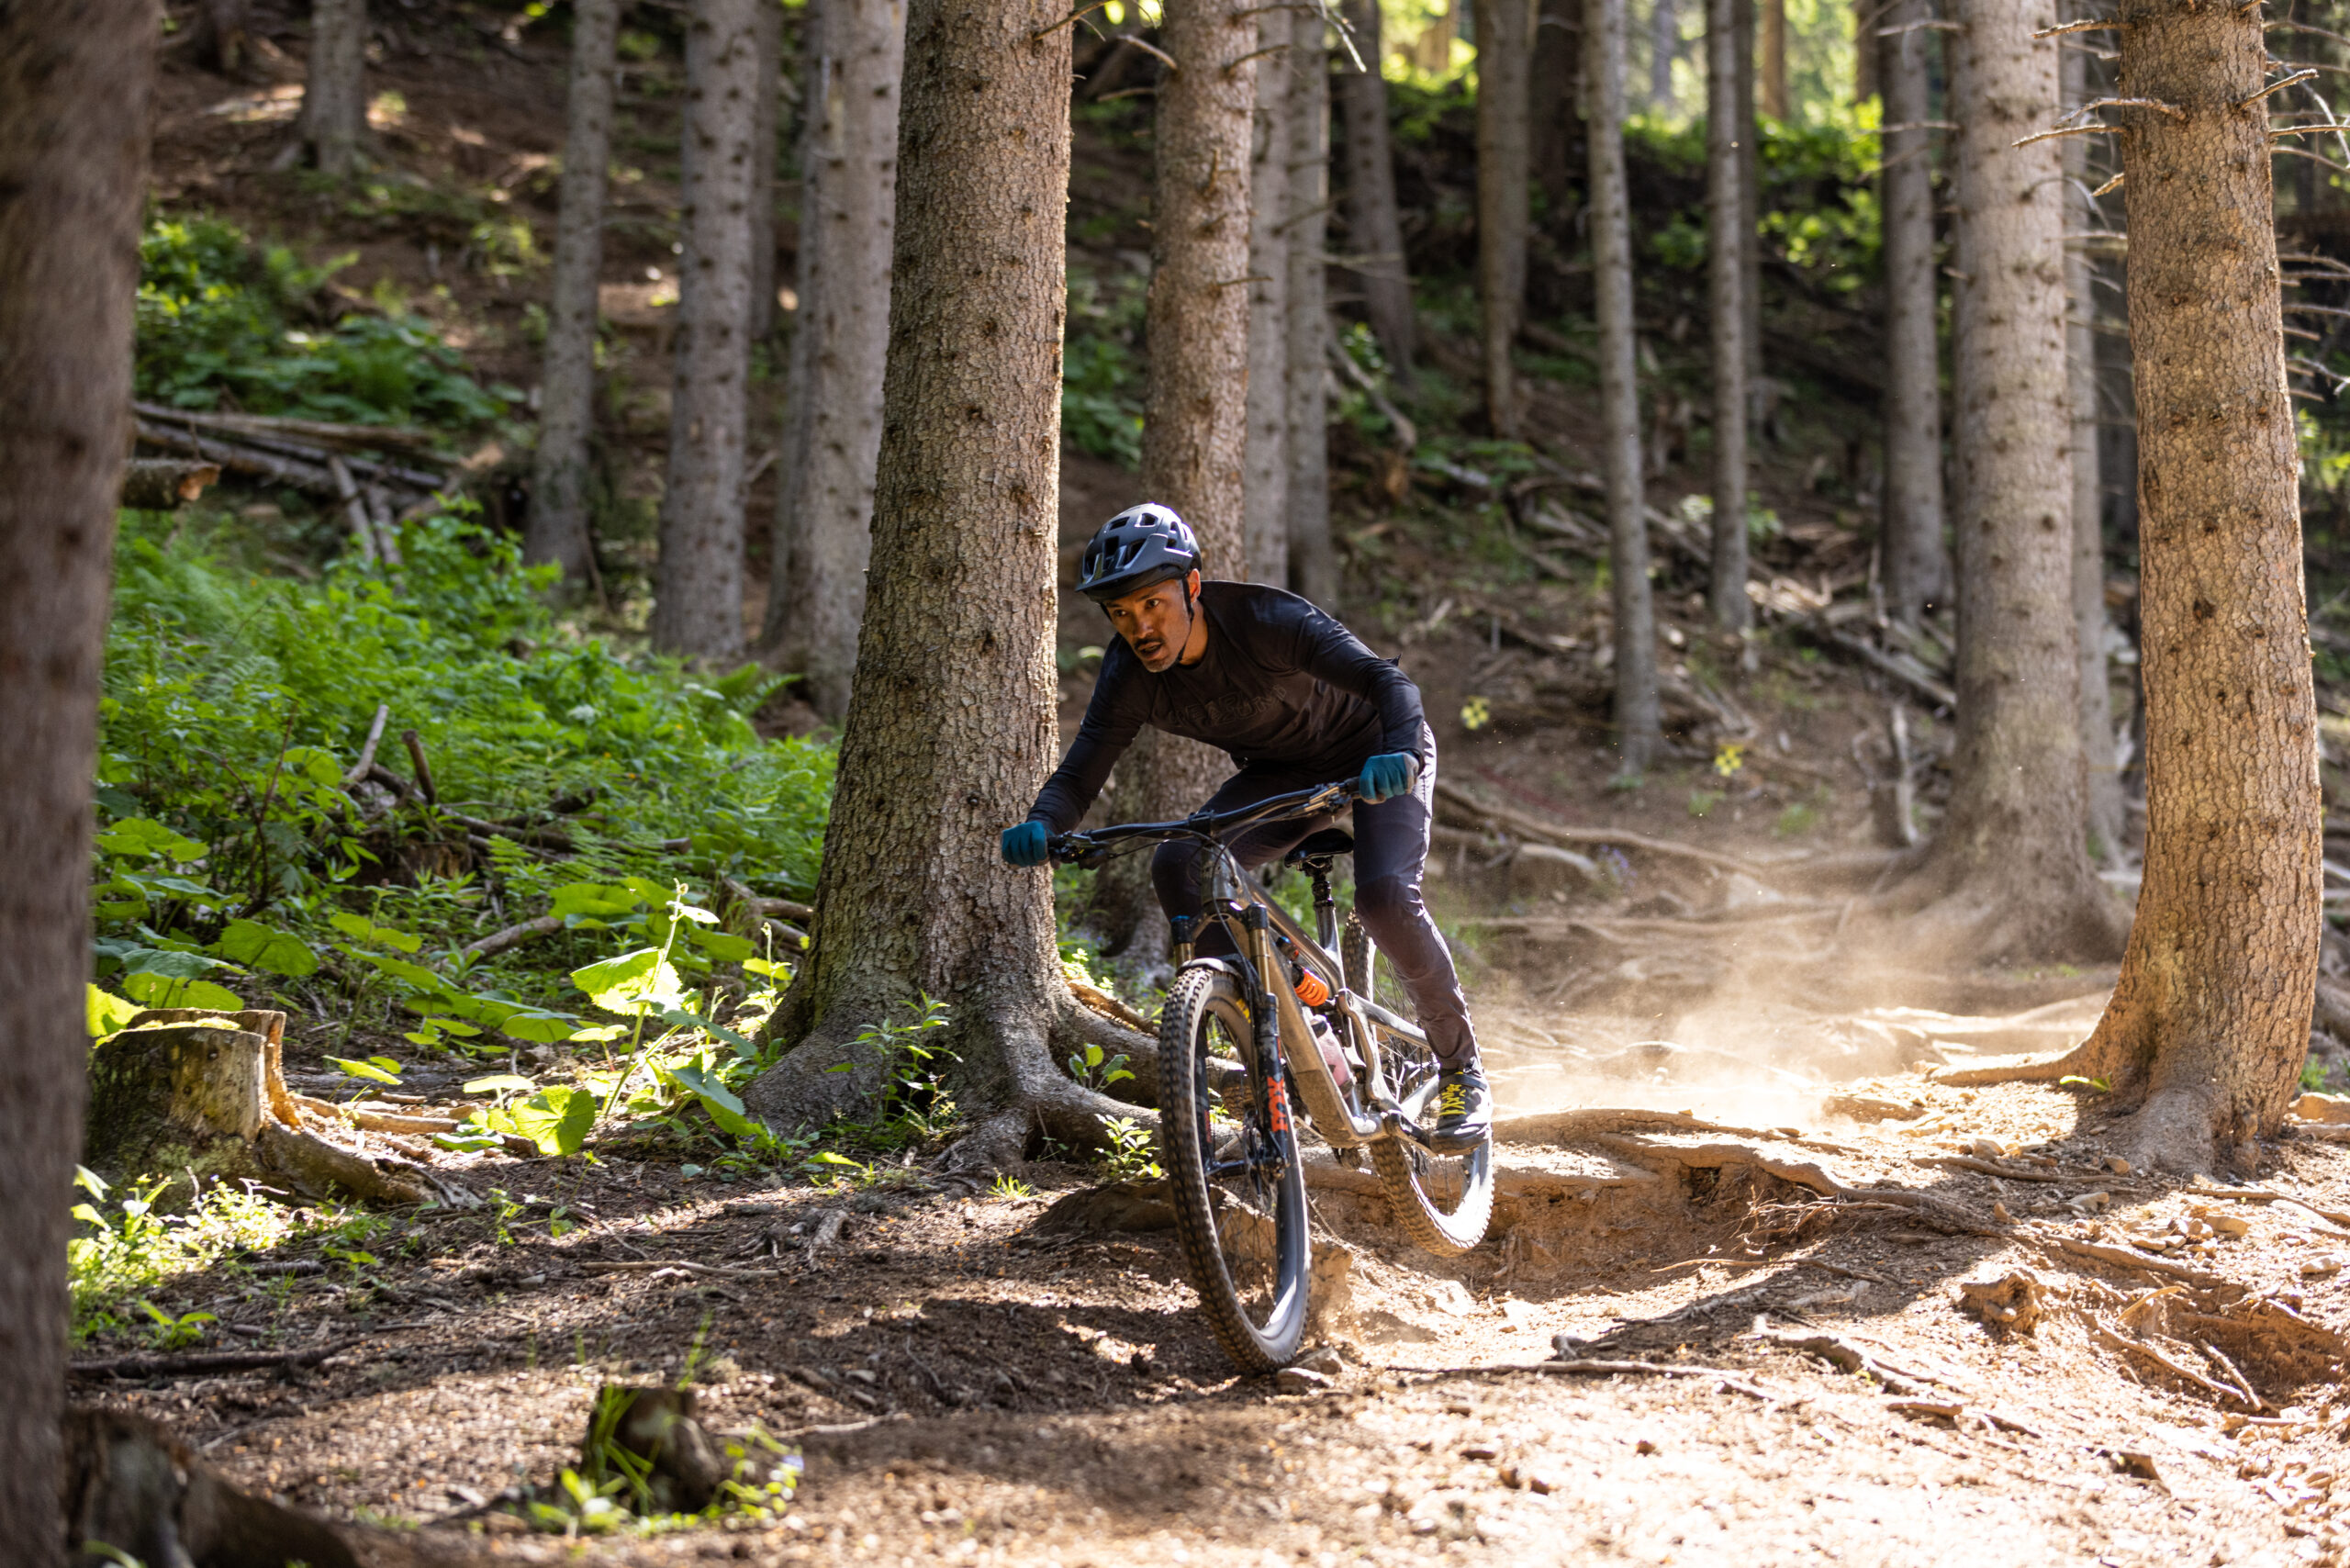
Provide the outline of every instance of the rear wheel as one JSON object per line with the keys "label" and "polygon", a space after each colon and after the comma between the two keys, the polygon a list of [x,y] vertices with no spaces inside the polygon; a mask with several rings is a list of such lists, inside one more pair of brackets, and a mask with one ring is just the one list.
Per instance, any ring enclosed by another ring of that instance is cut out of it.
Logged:
{"label": "rear wheel", "polygon": [[[1371,1144],[1371,1163],[1400,1225],[1418,1246],[1439,1256],[1458,1256],[1480,1245],[1489,1226],[1494,1203],[1491,1133],[1475,1147],[1459,1153],[1439,1156],[1405,1140],[1382,1138]],[[1430,1114],[1439,1069],[1428,1046],[1373,1025],[1389,1081],[1408,1119],[1419,1124]],[[1360,924],[1350,913],[1343,935],[1341,957],[1349,991],[1359,997],[1376,1000],[1376,951]]]}
{"label": "rear wheel", "polygon": [[[1219,968],[1188,968],[1179,976],[1162,1014],[1159,1048],[1160,1103],[1176,1228],[1203,1311],[1227,1354],[1249,1373],[1271,1372],[1295,1357],[1306,1323],[1310,1255],[1303,1169],[1285,1086],[1270,1082],[1254,1057],[1248,1007],[1237,980]],[[1246,1064],[1243,1074],[1231,1074],[1226,1064],[1235,1058]]]}

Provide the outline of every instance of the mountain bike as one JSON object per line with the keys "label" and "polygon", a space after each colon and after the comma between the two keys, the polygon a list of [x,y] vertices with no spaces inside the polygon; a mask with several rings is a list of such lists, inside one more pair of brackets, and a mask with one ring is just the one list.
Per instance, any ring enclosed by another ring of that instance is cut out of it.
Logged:
{"label": "mountain bike", "polygon": [[[1230,840],[1252,825],[1329,815],[1354,803],[1358,787],[1348,780],[1286,794],[1227,812],[1057,835],[1049,843],[1055,859],[1091,868],[1118,854],[1179,839],[1198,845],[1203,913],[1175,922],[1177,975],[1162,1014],[1158,1051],[1162,1151],[1186,1267],[1218,1340],[1246,1372],[1271,1372],[1296,1356],[1307,1325],[1311,1245],[1297,1112],[1343,1163],[1369,1159],[1405,1232],[1420,1246],[1443,1257],[1462,1254],[1483,1240],[1494,1204],[1490,1135],[1467,1148],[1437,1148],[1422,1123],[1437,1091],[1438,1066],[1422,1030],[1376,1000],[1376,950],[1351,908],[1342,924],[1329,881],[1334,860],[1352,850],[1352,837],[1335,827],[1311,834],[1284,857],[1312,878],[1315,929],[1311,935],[1273,902],[1231,851]],[[1212,924],[1230,936],[1230,956],[1197,956],[1198,938]]]}

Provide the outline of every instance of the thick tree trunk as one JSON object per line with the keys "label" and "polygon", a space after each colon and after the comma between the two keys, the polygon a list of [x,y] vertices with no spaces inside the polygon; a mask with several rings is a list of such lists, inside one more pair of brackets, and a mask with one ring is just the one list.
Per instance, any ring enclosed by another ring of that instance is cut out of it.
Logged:
{"label": "thick tree trunk", "polygon": [[1479,295],[1485,411],[1494,435],[1514,438],[1520,421],[1512,350],[1523,316],[1528,220],[1528,7],[1526,0],[1476,0],[1475,18],[1477,45],[1476,154]]}
{"label": "thick tree trunk", "polygon": [[1416,349],[1416,323],[1393,166],[1378,0],[1347,0],[1344,13],[1367,71],[1341,73],[1340,91],[1346,132],[1348,237],[1371,324],[1398,376],[1410,380]]}
{"label": "thick tree trunk", "polygon": [[1926,919],[1953,952],[2024,960],[2108,959],[2120,948],[2120,923],[2087,858],[2072,579],[2070,419],[2065,376],[2062,169],[2053,142],[2012,145],[2058,118],[2058,44],[2030,37],[2039,20],[2030,0],[1964,0],[1957,42],[1956,101],[1971,106],[1959,134],[1954,392],[1960,474],[1958,722],[1950,808],[1919,885],[1945,899]]}
{"label": "thick tree trunk", "polygon": [[1261,11],[1257,19],[1258,70],[1269,88],[1256,95],[1250,181],[1247,420],[1244,486],[1244,546],[1248,579],[1283,588],[1289,583],[1287,394],[1289,252],[1292,207],[1288,196],[1292,95],[1285,90],[1293,28],[1290,12],[1277,8]]}
{"label": "thick tree trunk", "polygon": [[1651,19],[1651,50],[1648,95],[1651,106],[1662,113],[1670,109],[1674,98],[1673,66],[1681,49],[1679,9],[1674,0],[1654,0]]}
{"label": "thick tree trunk", "polygon": [[[1150,372],[1141,465],[1142,497],[1171,507],[1188,521],[1203,544],[1206,576],[1244,579],[1248,567],[1242,525],[1247,403],[1234,392],[1246,385],[1248,308],[1247,291],[1234,283],[1248,274],[1250,136],[1258,62],[1238,63],[1259,47],[1252,8],[1239,0],[1168,0],[1160,43],[1179,64],[1160,81],[1157,100],[1152,271],[1145,320]],[[1231,769],[1224,754],[1197,742],[1147,731],[1118,763],[1109,809],[1116,821],[1167,821],[1195,810]],[[1166,945],[1166,924],[1149,883],[1147,856],[1114,858],[1098,876],[1091,916],[1113,951],[1158,962]]]}
{"label": "thick tree trunk", "polygon": [[[1293,43],[1274,83],[1285,86],[1292,101],[1290,112],[1288,303],[1285,422],[1288,437],[1289,552],[1293,589],[1333,614],[1338,612],[1339,578],[1330,530],[1326,418],[1330,342],[1325,252],[1329,188],[1330,61],[1321,17],[1308,9],[1292,12]],[[1408,286],[1400,286],[1405,323],[1410,321]]]}
{"label": "thick tree trunk", "polygon": [[1614,709],[1620,767],[1628,778],[1642,774],[1661,744],[1653,618],[1643,508],[1628,196],[1623,152],[1625,0],[1585,0],[1584,27],[1591,243],[1596,296],[1603,428],[1601,464],[1606,486],[1614,631]]}
{"label": "thick tree trunk", "polygon": [[764,342],[775,332],[778,316],[775,212],[780,98],[781,6],[763,3],[756,11],[757,87],[752,144],[755,162],[751,207],[751,337],[755,342]]}
{"label": "thick tree trunk", "polygon": [[1740,633],[1751,624],[1751,608],[1746,594],[1748,452],[1745,326],[1741,232],[1743,161],[1737,112],[1737,0],[1707,0],[1706,45],[1707,68],[1707,185],[1709,325],[1712,347],[1712,543],[1709,606],[1716,627]]}
{"label": "thick tree trunk", "polygon": [[848,706],[866,592],[890,317],[904,19],[901,0],[820,0],[811,8],[807,47],[810,88],[803,155],[798,322],[790,361],[786,461],[774,525],[773,573],[762,643],[785,666],[807,671],[806,695],[818,712],[836,721]]}
{"label": "thick tree trunk", "polygon": [[[1914,627],[1927,607],[1948,604],[1951,571],[1945,543],[1938,308],[1930,155],[1933,133],[1922,126],[1929,118],[1930,50],[1939,33],[1914,28],[1877,39],[1885,114],[1886,131],[1880,188],[1886,299],[1885,482],[1880,537],[1880,564],[1889,610],[1897,622]],[[1930,0],[1893,0],[1882,12],[1888,30],[1931,17]]]}
{"label": "thick tree trunk", "polygon": [[821,873],[812,951],[774,1025],[798,1047],[745,1094],[758,1113],[802,1126],[878,1099],[891,1064],[856,1036],[921,993],[954,1008],[958,1103],[979,1118],[972,1152],[989,1161],[1017,1158],[1035,1127],[1067,1141],[1099,1141],[1098,1114],[1131,1114],[1056,1073],[1049,1034],[1070,1003],[1058,979],[1049,876],[1001,866],[996,834],[1025,813],[1055,756],[1056,557],[1070,49],[1063,0],[915,0],[907,12],[897,229],[871,584]]}
{"label": "thick tree trunk", "polygon": [[1761,113],[1784,123],[1790,117],[1787,51],[1787,16],[1785,0],[1761,0],[1762,44],[1760,68]]}
{"label": "thick tree trunk", "polygon": [[717,663],[742,653],[743,553],[749,344],[754,130],[757,88],[756,9],[771,0],[694,0],[688,26],[681,227],[683,237],[669,444],[651,635],[655,649]]}
{"label": "thick tree trunk", "polygon": [[[1880,54],[1878,32],[1887,23],[1886,0],[1853,0],[1855,51],[1854,55],[1853,103],[1859,106],[1880,95]],[[1880,123],[1891,123],[1888,116]]]}
{"label": "thick tree trunk", "polygon": [[1581,171],[1580,146],[1583,44],[1580,0],[1539,0],[1533,44],[1529,101],[1529,157],[1534,182],[1547,198],[1548,219],[1555,233],[1567,234],[1574,218]]}
{"label": "thick tree trunk", "polygon": [[[2076,633],[2078,717],[2085,766],[2085,804],[2091,855],[2099,864],[2117,864],[2123,856],[2125,820],[2107,666],[2106,644],[2109,623],[2104,600],[2100,453],[2094,287],[2095,263],[2083,246],[2065,250],[2068,395],[2071,409],[2069,457],[2073,482],[2073,607]],[[2088,199],[2088,137],[2075,136],[2059,141],[2072,208],[2084,230],[2099,227],[2095,204]],[[2065,49],[2061,69],[2064,100],[2068,107],[2087,102],[2087,52],[2076,47]]]}
{"label": "thick tree trunk", "polygon": [[0,1144],[0,1348],[17,1384],[0,1410],[0,1536],[24,1568],[50,1568],[62,1561],[60,1438],[68,1324],[66,1248],[84,1094],[84,997],[90,960],[87,894],[97,711],[115,509],[129,437],[133,308],[159,27],[155,9],[138,0],[95,0],[75,6],[0,6],[0,728],[12,754],[0,777],[0,1094],[10,1126]]}
{"label": "thick tree trunk", "polygon": [[2296,441],[2286,387],[2265,106],[2254,103],[2266,71],[2259,14],[2176,0],[2129,0],[2121,6],[2121,95],[2172,106],[2109,108],[2121,136],[2132,250],[2127,293],[2136,365],[2148,801],[2145,878],[2120,980],[2098,1030],[2077,1053],[2030,1075],[2082,1072],[2146,1094],[2135,1140],[2147,1163],[2190,1170],[2209,1168],[2215,1140],[2248,1166],[2247,1141],[2276,1130],[2292,1096],[2306,1047],[2320,946],[2322,820],[2302,581]]}
{"label": "thick tree trunk", "polygon": [[339,177],[357,168],[367,119],[364,72],[368,25],[365,0],[314,0],[300,133],[317,169]]}
{"label": "thick tree trunk", "polygon": [[577,0],[574,7],[566,129],[532,498],[523,549],[526,561],[558,565],[566,582],[584,579],[591,571],[588,496],[599,296],[620,0]]}

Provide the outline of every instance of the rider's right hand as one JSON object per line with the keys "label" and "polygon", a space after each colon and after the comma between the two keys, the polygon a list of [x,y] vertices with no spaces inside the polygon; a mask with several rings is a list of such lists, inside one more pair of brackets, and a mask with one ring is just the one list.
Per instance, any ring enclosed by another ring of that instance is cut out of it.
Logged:
{"label": "rider's right hand", "polygon": [[1025,868],[1045,865],[1049,857],[1048,833],[1044,823],[1034,822],[1026,822],[1006,829],[1002,835],[1002,857],[1008,866]]}

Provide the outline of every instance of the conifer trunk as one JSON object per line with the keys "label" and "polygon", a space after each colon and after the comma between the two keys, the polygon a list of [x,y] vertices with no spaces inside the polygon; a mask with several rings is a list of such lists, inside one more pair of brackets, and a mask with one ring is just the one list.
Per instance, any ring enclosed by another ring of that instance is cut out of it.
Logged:
{"label": "conifer trunk", "polygon": [[785,461],[774,523],[773,576],[761,642],[784,667],[806,671],[806,697],[820,714],[838,720],[849,700],[867,584],[889,330],[904,26],[901,0],[819,0],[810,7],[806,48],[810,84],[803,143],[798,323],[789,364]]}
{"label": "conifer trunk", "polygon": [[1886,302],[1885,482],[1880,529],[1880,565],[1889,612],[1903,625],[1915,626],[1928,606],[1945,606],[1950,600],[1950,570],[1945,541],[1938,305],[1930,155],[1934,132],[1928,130],[1930,49],[1941,34],[1922,28],[1897,29],[1931,17],[1930,0],[1891,0],[1882,14],[1888,35],[1877,40],[1886,126],[1880,187]]}
{"label": "conifer trunk", "polygon": [[1290,458],[1287,442],[1289,240],[1292,213],[1289,198],[1292,95],[1285,88],[1293,28],[1288,11],[1270,8],[1257,17],[1258,69],[1269,89],[1256,95],[1251,157],[1247,408],[1243,532],[1248,579],[1284,588],[1290,580],[1287,496]]}
{"label": "conifer trunk", "polygon": [[751,338],[763,342],[774,334],[778,319],[775,216],[781,60],[781,5],[766,3],[756,12],[757,84],[752,140],[754,163],[751,207]]}
{"label": "conifer trunk", "polygon": [[1707,177],[1708,298],[1712,354],[1712,539],[1709,605],[1713,623],[1726,632],[1743,632],[1751,622],[1751,608],[1746,593],[1748,451],[1743,247],[1739,238],[1743,218],[1743,161],[1737,114],[1737,0],[1707,0],[1706,45],[1707,68]]}
{"label": "conifer trunk", "polygon": [[955,1101],[974,1122],[961,1158],[975,1165],[1015,1159],[1037,1129],[1068,1142],[1098,1143],[1100,1114],[1132,1114],[1057,1073],[1052,1034],[1079,1026],[1058,973],[1049,874],[1002,866],[996,835],[1024,814],[1056,756],[1056,562],[1070,47],[1062,0],[916,0],[907,8],[893,279],[871,582],[822,865],[812,948],[771,1027],[797,1047],[744,1094],[754,1110],[789,1126],[877,1102],[889,1081],[886,1051],[856,1039],[926,993],[951,1006]]}
{"label": "conifer trunk", "polygon": [[[1160,43],[1179,64],[1160,80],[1157,97],[1152,274],[1145,319],[1150,375],[1142,445],[1141,498],[1172,507],[1192,528],[1204,552],[1206,576],[1245,580],[1249,566],[1242,531],[1247,400],[1235,395],[1248,375],[1248,273],[1250,138],[1258,62],[1240,62],[1258,47],[1254,14],[1241,0],[1167,0]],[[1109,809],[1116,821],[1168,821],[1195,810],[1231,769],[1225,755],[1198,742],[1146,730],[1117,765]],[[1091,913],[1111,952],[1161,960],[1168,927],[1149,882],[1147,856],[1114,858],[1098,876]]]}
{"label": "conifer trunk", "polygon": [[1596,296],[1603,430],[1601,465],[1606,483],[1614,630],[1614,709],[1620,768],[1627,778],[1642,774],[1661,744],[1653,618],[1643,506],[1628,185],[1623,154],[1625,0],[1585,0],[1584,27],[1591,243]]}
{"label": "conifer trunk", "polygon": [[756,7],[772,0],[694,0],[687,28],[687,90],[683,130],[683,237],[669,439],[651,636],[655,649],[716,663],[739,657],[743,644],[743,553],[749,348],[753,176],[757,83]]}
{"label": "conifer trunk", "polygon": [[1790,117],[1787,46],[1788,21],[1785,0],[1761,0],[1761,28],[1760,94],[1762,113],[1775,120],[1785,121]]}
{"label": "conifer trunk", "polygon": [[2040,17],[2030,0],[1964,0],[1956,40],[1955,101],[1970,106],[1958,136],[1954,396],[1960,474],[1958,714],[1950,807],[1920,886],[1944,899],[1930,921],[1951,954],[2033,961],[2110,958],[2120,946],[2119,922],[2087,859],[2071,589],[2073,544],[2060,153],[2052,141],[2012,145],[2058,118],[2058,43],[2030,37]]}
{"label": "conifer trunk", "polygon": [[1529,94],[1529,157],[1532,177],[1546,197],[1547,220],[1558,234],[1568,233],[1580,207],[1580,146],[1583,44],[1580,0],[1539,0],[1532,47]]}
{"label": "conifer trunk", "polygon": [[1681,48],[1679,13],[1676,0],[1654,0],[1651,19],[1651,53],[1648,95],[1651,105],[1659,111],[1668,110],[1673,100],[1673,68]]}
{"label": "conifer trunk", "polygon": [[1744,315],[1751,435],[1756,424],[1754,400],[1762,389],[1761,315],[1759,219],[1762,185],[1759,130],[1756,113],[1755,0],[1736,0],[1737,51],[1737,124],[1741,160],[1740,196],[1743,212],[1739,233],[1741,272],[1741,306]]}
{"label": "conifer trunk", "polygon": [[348,175],[358,166],[365,125],[364,55],[368,28],[365,0],[314,0],[302,111],[301,136],[318,170],[335,176]]}
{"label": "conifer trunk", "polygon": [[1397,375],[1409,381],[1416,351],[1416,323],[1393,174],[1378,0],[1348,0],[1343,10],[1365,69],[1341,72],[1340,87],[1347,152],[1347,228],[1371,325]]}
{"label": "conifer trunk", "polygon": [[565,135],[532,496],[524,543],[525,560],[557,565],[566,583],[584,579],[591,570],[588,498],[603,213],[606,200],[619,0],[575,0]]}
{"label": "conifer trunk", "polygon": [[1518,428],[1518,398],[1511,353],[1523,316],[1528,220],[1529,50],[1528,0],[1474,0],[1477,52],[1476,160],[1479,289],[1484,403],[1489,427],[1497,437],[1515,437]]}
{"label": "conifer trunk", "polygon": [[2217,1145],[2246,1168],[2251,1139],[2275,1132],[2294,1093],[2307,1043],[2322,926],[2322,809],[2302,576],[2296,442],[2285,376],[2265,100],[2266,59],[2259,13],[2173,0],[2127,0],[2120,6],[2121,96],[2152,99],[2178,112],[2116,106],[2132,242],[2127,304],[2135,354],[2148,818],[2144,881],[2118,985],[2096,1032],[2079,1051],[2027,1075],[2083,1074],[2145,1096],[2134,1138],[2143,1164],[2208,1170]]}
{"label": "conifer trunk", "polygon": [[0,1094],[10,1122],[0,1146],[0,1350],[16,1376],[11,1396],[0,1405],[0,1532],[12,1563],[49,1568],[62,1562],[60,1423],[68,1339],[66,1252],[85,1089],[84,990],[90,970],[88,881],[97,712],[115,512],[129,435],[132,329],[158,28],[156,10],[139,0],[91,0],[84,5],[0,6],[0,731],[11,750],[0,798]]}
{"label": "conifer trunk", "polygon": [[[1311,9],[1292,12],[1292,43],[1281,70],[1270,76],[1292,96],[1290,116],[1287,394],[1289,543],[1292,588],[1335,616],[1338,612],[1339,576],[1330,532],[1327,439],[1327,389],[1330,379],[1326,241],[1330,165],[1330,60],[1322,17]],[[1410,320],[1408,288],[1397,272],[1405,324]]]}

